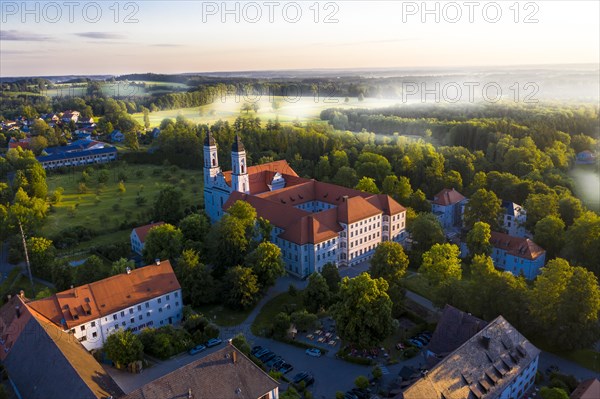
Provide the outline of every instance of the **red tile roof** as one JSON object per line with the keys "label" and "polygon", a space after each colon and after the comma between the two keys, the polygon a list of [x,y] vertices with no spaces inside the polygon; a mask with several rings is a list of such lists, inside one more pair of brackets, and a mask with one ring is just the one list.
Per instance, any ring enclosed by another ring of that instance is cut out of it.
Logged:
{"label": "red tile roof", "polygon": [[164,224],[164,222],[157,222],[150,224],[146,225],[135,228],[134,229],[139,239],[142,244],[145,242],[145,239],[150,230],[154,227],[160,226]]}
{"label": "red tile roof", "polygon": [[95,282],[61,292],[50,297],[31,302],[29,306],[57,325],[63,327],[63,320],[67,329],[118,311],[161,295],[181,288],[169,261],[163,261],[158,265],[151,265],[136,269],[129,274],[124,273]]}
{"label": "red tile roof", "polygon": [[[257,211],[258,216],[268,219],[272,224],[284,230],[280,237],[286,240],[302,245],[308,243],[318,243],[335,237],[342,229],[339,223],[349,224],[379,214],[394,215],[407,210],[390,197],[383,194],[376,195],[344,187],[291,175],[282,174],[286,182],[286,187],[273,191],[266,188],[264,192],[255,195],[233,192],[222,208],[226,211],[236,200],[242,200],[251,204]],[[317,201],[327,203],[335,206],[335,208],[315,213],[300,209],[295,206],[312,201]]]}
{"label": "red tile roof", "polygon": [[[249,177],[250,189],[250,193],[253,194],[269,191],[268,185],[270,185],[274,176],[277,172],[287,175],[296,177],[298,176],[285,160],[282,160],[248,167],[247,172]],[[231,180],[232,171],[225,171],[223,173],[225,180],[228,185],[231,185]]]}
{"label": "red tile roof", "polygon": [[[22,299],[17,296],[13,296],[4,306],[0,307],[0,361],[4,360],[12,347],[19,337],[31,317],[31,314],[24,304]],[[17,318],[17,307],[19,315]]]}
{"label": "red tile roof", "polygon": [[514,256],[531,260],[534,260],[545,253],[546,251],[529,239],[520,237],[511,236],[507,234],[493,231],[491,234],[490,243],[496,248],[501,249]]}
{"label": "red tile roof", "polygon": [[432,203],[437,205],[446,206],[451,205],[457,203],[466,199],[465,197],[453,188],[449,189],[445,188],[434,196]]}

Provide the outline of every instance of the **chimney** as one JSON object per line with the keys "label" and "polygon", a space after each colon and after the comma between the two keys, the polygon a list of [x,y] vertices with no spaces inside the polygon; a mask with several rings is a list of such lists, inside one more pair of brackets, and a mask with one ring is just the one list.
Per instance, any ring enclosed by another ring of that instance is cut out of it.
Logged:
{"label": "chimney", "polygon": [[483,346],[485,349],[489,349],[490,339],[490,337],[486,335],[482,335],[481,341]]}
{"label": "chimney", "polygon": [[237,364],[237,352],[234,350],[232,353],[233,364]]}
{"label": "chimney", "polygon": [[20,318],[20,316],[21,314],[19,305],[16,305],[15,307],[16,317],[19,318]]}
{"label": "chimney", "polygon": [[23,300],[25,298],[25,294],[24,290],[21,290],[20,292],[20,296]]}
{"label": "chimney", "polygon": [[127,275],[131,274],[131,268],[130,267],[126,267],[126,274],[129,274]]}
{"label": "chimney", "polygon": [[344,202],[347,202],[348,198],[349,198],[348,195],[344,195],[342,198],[343,203]]}
{"label": "chimney", "polygon": [[77,298],[78,296],[78,292],[76,287],[73,292],[74,292],[74,297]]}
{"label": "chimney", "polygon": [[156,258],[155,261],[155,263],[157,266],[160,265],[161,261],[159,258]]}
{"label": "chimney", "polygon": [[193,395],[192,390],[190,387],[188,390],[188,399],[193,399]]}

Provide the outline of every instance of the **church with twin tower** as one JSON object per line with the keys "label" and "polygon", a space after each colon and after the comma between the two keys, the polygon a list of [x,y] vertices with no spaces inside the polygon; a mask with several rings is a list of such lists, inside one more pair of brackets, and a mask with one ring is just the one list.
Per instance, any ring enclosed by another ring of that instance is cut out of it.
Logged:
{"label": "church with twin tower", "polygon": [[320,272],[324,264],[331,263],[339,266],[356,265],[371,258],[378,244],[389,240],[403,243],[406,236],[406,209],[387,195],[370,193],[301,177],[283,160],[248,167],[245,149],[240,137],[236,135],[231,150],[232,171],[222,171],[219,165],[216,140],[209,131],[204,141],[204,195],[205,209],[212,223],[217,222],[234,202],[240,200],[247,202],[256,209],[257,215],[270,221],[273,227],[270,240],[280,248],[287,272],[303,279],[315,271]]}

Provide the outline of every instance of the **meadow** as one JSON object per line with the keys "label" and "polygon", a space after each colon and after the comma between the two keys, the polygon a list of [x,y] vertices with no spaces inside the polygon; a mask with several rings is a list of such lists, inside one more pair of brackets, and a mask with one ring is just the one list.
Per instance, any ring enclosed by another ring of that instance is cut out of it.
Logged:
{"label": "meadow", "polygon": [[[84,226],[94,231],[97,235],[93,240],[80,244],[76,250],[83,250],[90,246],[121,242],[128,238],[131,231],[130,227],[120,228],[125,224],[144,224],[152,220],[152,211],[154,202],[160,190],[167,185],[174,185],[181,190],[184,207],[203,204],[202,189],[203,173],[201,167],[196,170],[186,170],[173,166],[136,165],[120,162],[105,166],[109,176],[107,183],[98,183],[98,178],[101,174],[102,166],[87,167],[85,172],[90,174],[86,179],[85,187],[81,186],[83,174],[83,170],[76,170],[65,174],[49,173],[47,179],[50,195],[61,186],[64,190],[60,202],[53,204],[52,209],[41,231],[42,235],[51,238],[56,236],[63,230],[77,226]],[[119,190],[119,183],[122,179],[125,191]]]}
{"label": "meadow", "polygon": [[[110,97],[134,97],[145,96],[154,93],[167,93],[179,90],[184,90],[188,88],[186,84],[166,82],[140,81],[133,82],[121,81],[107,82],[103,83],[102,90],[103,94]],[[86,95],[87,91],[87,84],[82,83],[78,84],[55,84],[53,88],[44,91],[42,94],[52,97],[67,96],[77,96],[81,97]]]}
{"label": "meadow", "polygon": [[[347,103],[344,98],[336,97],[300,97],[296,98],[284,97],[271,97],[266,96],[254,98],[239,96],[229,96],[217,99],[212,103],[198,107],[182,108],[152,112],[149,115],[151,127],[159,126],[161,121],[166,118],[174,119],[180,115],[195,123],[206,123],[211,124],[219,120],[232,122],[239,116],[249,115],[260,118],[263,123],[278,118],[280,123],[287,124],[298,122],[302,123],[320,121],[320,111],[329,108],[350,108],[361,107],[370,108],[395,105],[399,100],[366,99],[359,101],[355,98],[349,98]],[[259,107],[258,111],[242,111],[242,106],[246,103],[257,103]],[[131,114],[139,123],[143,125],[143,112]],[[278,109],[273,109],[273,100],[280,105]]]}

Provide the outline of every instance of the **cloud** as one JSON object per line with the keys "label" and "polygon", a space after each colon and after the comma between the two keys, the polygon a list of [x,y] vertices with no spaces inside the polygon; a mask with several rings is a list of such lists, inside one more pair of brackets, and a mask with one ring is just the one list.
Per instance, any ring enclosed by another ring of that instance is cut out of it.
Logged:
{"label": "cloud", "polygon": [[105,32],[78,32],[80,33],[75,33],[75,35],[82,37],[94,39],[124,39],[125,35],[113,33]]}
{"label": "cloud", "polygon": [[54,39],[51,36],[35,33],[16,30],[11,30],[1,31],[0,29],[0,40],[3,41],[49,41]]}

